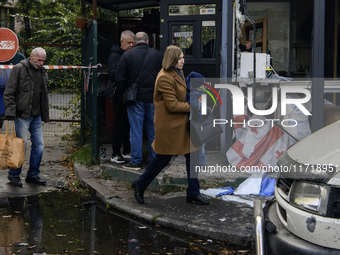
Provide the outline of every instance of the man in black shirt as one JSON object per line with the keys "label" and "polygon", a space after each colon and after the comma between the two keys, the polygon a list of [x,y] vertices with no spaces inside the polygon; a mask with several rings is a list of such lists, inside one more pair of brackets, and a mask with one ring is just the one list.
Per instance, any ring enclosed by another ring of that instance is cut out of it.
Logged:
{"label": "man in black shirt", "polygon": [[[126,163],[126,159],[130,157],[130,146],[129,137],[130,127],[128,118],[127,114],[127,110],[125,105],[123,105],[121,93],[117,92],[114,99],[115,113],[115,122],[113,131],[112,152],[111,162],[117,163],[119,164]],[[131,30],[126,30],[121,33],[120,46],[115,45],[111,48],[110,55],[108,61],[108,71],[110,82],[115,83],[115,78],[117,66],[120,59],[124,52],[129,50],[134,47],[135,43],[134,34]],[[120,151],[123,144],[123,153]]]}

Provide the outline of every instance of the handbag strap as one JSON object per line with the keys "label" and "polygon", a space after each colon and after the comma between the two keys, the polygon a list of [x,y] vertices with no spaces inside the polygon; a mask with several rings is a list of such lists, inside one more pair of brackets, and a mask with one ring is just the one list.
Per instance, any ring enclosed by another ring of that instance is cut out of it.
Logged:
{"label": "handbag strap", "polygon": [[11,137],[12,135],[15,139],[16,136],[16,133],[15,128],[14,121],[7,120],[6,135],[9,136],[9,122],[13,123],[12,124],[12,132]]}
{"label": "handbag strap", "polygon": [[16,137],[16,133],[14,121],[12,121],[12,136],[15,137]]}
{"label": "handbag strap", "polygon": [[7,137],[9,134],[9,121],[7,121],[6,135]]}
{"label": "handbag strap", "polygon": [[148,48],[144,57],[144,60],[138,76],[136,79],[137,83],[141,77],[141,76],[146,64],[146,61],[150,48]]}

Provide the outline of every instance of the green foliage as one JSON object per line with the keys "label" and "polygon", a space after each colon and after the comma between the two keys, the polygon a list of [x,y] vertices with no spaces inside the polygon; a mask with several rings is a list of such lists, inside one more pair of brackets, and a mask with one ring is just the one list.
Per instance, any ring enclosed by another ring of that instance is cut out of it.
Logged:
{"label": "green foliage", "polygon": [[80,105],[81,99],[81,95],[82,94],[78,93],[74,95],[73,95],[71,100],[68,103],[68,108],[67,106],[64,110],[64,117],[71,117],[72,120],[79,120],[81,117],[81,109]]}
{"label": "green foliage", "polygon": [[[17,16],[25,16],[24,21],[23,28],[18,34],[19,43],[50,44],[60,44],[67,45],[67,47],[55,47],[43,46],[47,54],[46,64],[53,65],[81,65],[81,50],[80,46],[82,35],[81,30],[76,27],[75,19],[81,15],[80,10],[80,3],[76,0],[34,0],[30,1],[24,0],[19,0],[15,6]],[[53,91],[57,90],[66,91],[79,91],[81,80],[81,74],[79,70],[65,69],[67,70],[48,70],[50,85],[49,89]],[[31,51],[36,46],[24,46],[21,50],[27,58]]]}
{"label": "green foliage", "polygon": [[99,9],[98,12],[98,20],[108,21],[109,22],[114,23],[118,23],[118,14],[117,12],[113,12],[109,10],[103,9]]}
{"label": "green foliage", "polygon": [[134,18],[138,17],[142,17],[143,13],[143,9],[132,9],[130,10],[124,10],[119,12],[119,16],[122,17],[130,17]]}
{"label": "green foliage", "polygon": [[111,180],[112,178],[112,176],[110,174],[106,173],[102,173],[100,177],[104,180]]}
{"label": "green foliage", "polygon": [[109,210],[110,208],[110,206],[107,202],[105,206],[106,210]]}
{"label": "green foliage", "polygon": [[[47,56],[45,65],[71,65],[80,66],[82,63],[81,48],[82,30],[76,26],[76,19],[82,16],[81,9],[81,0],[18,0],[15,6],[16,17],[25,17],[16,20],[22,23],[22,29],[17,35],[19,40],[19,44],[28,43],[33,44],[33,46],[22,46],[20,51],[28,58],[32,50],[38,44],[52,44],[57,45],[61,44],[64,46],[41,46],[46,50]],[[80,120],[81,111],[80,107],[81,75],[81,69],[62,69],[60,70],[47,70],[49,78],[49,92],[56,93],[72,93],[76,94],[68,104],[68,106],[63,108],[64,117],[75,120]],[[70,125],[73,132],[73,137],[80,137],[80,123],[74,123]]]}
{"label": "green foliage", "polygon": [[74,155],[72,155],[72,159],[77,163],[89,166],[90,165],[92,165],[91,154],[91,146],[88,144],[85,145],[74,153]]}
{"label": "green foliage", "polygon": [[153,216],[151,220],[152,222],[156,222],[157,219],[161,217],[163,217],[163,215],[155,215],[157,216]]}

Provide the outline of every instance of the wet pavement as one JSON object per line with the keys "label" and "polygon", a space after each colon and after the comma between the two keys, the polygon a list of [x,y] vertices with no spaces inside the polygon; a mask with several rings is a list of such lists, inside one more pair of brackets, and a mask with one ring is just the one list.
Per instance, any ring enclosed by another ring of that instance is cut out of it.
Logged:
{"label": "wet pavement", "polygon": [[15,197],[9,197],[1,201],[0,208],[0,254],[72,254],[82,255],[89,254],[194,254],[221,254],[222,251],[227,252],[225,244],[173,233],[159,227],[150,227],[135,220],[114,214],[107,210],[91,196],[78,191],[53,191],[34,195]]}
{"label": "wet pavement", "polygon": [[[128,216],[151,226],[160,227],[186,235],[200,236],[204,241],[222,242],[237,250],[242,249],[245,253],[250,254],[254,247],[253,208],[247,204],[223,200],[216,198],[208,198],[212,204],[208,206],[186,204],[185,185],[184,157],[174,158],[170,166],[145,193],[145,204],[141,205],[134,200],[131,184],[142,172],[125,170],[121,166],[110,162],[109,157],[111,155],[108,147],[107,157],[102,160],[100,166],[87,167],[79,164],[74,164],[73,168],[65,165],[64,160],[68,153],[69,141],[63,141],[58,137],[47,137],[45,141],[45,150],[40,175],[41,179],[47,180],[47,186],[37,186],[24,182],[25,169],[22,174],[23,188],[12,187],[7,181],[7,170],[0,170],[0,197],[19,196],[26,196],[71,188],[79,183],[104,203],[109,209]],[[237,186],[248,175],[228,174],[224,173],[219,175],[212,174],[200,175],[200,182],[204,188],[212,187],[223,184]],[[224,156],[206,154],[212,161],[222,163]],[[27,170],[27,160],[23,167]]]}
{"label": "wet pavement", "polygon": [[56,189],[68,188],[68,182],[74,179],[74,174],[73,169],[65,165],[65,158],[70,155],[69,152],[72,147],[72,142],[68,141],[63,141],[58,135],[53,137],[44,137],[45,148],[40,170],[41,169],[40,178],[47,181],[47,186],[41,186],[25,182],[26,173],[28,168],[28,163],[29,153],[26,153],[25,159],[21,175],[21,180],[23,184],[22,188],[15,187],[10,185],[7,176],[9,170],[0,168],[0,197],[15,196],[27,196]]}

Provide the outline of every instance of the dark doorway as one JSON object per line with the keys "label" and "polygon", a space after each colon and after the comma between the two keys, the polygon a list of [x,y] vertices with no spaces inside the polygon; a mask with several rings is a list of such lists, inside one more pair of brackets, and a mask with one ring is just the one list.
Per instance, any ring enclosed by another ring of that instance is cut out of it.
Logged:
{"label": "dark doorway", "polygon": [[221,26],[221,16],[222,2],[219,0],[211,1],[213,0],[204,1],[204,4],[194,0],[185,1],[185,5],[182,1],[174,0],[176,1],[161,1],[160,48],[163,53],[168,45],[177,45],[182,48],[185,55],[185,61],[184,72],[186,76],[192,71],[198,72],[207,77],[219,77],[220,73],[220,57],[221,35],[222,31]]}

